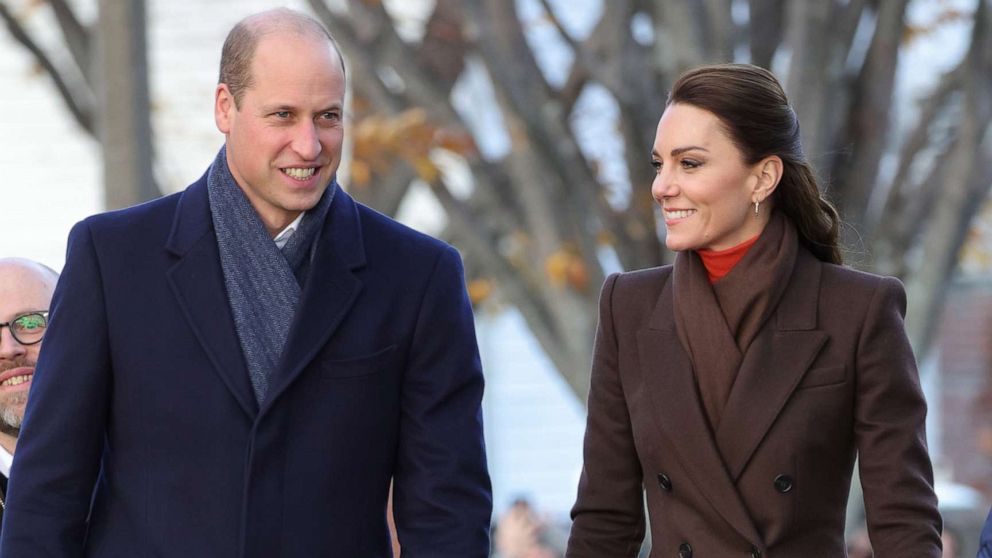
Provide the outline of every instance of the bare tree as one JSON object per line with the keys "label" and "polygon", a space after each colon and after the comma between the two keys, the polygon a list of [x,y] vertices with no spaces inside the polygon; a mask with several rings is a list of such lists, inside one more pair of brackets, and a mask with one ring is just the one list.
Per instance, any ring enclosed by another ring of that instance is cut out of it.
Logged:
{"label": "bare tree", "polygon": [[[910,302],[908,327],[917,352],[925,352],[947,280],[953,272],[969,224],[991,183],[989,127],[992,71],[989,66],[989,0],[978,1],[969,51],[954,70],[920,100],[920,118],[906,139],[895,133],[895,78],[902,48],[913,30],[906,21],[907,0],[879,1],[749,0],[748,15],[735,14],[732,0],[620,0],[603,4],[597,24],[583,37],[574,36],[560,18],[567,4],[540,0],[544,19],[523,21],[516,2],[501,0],[436,0],[419,39],[403,38],[385,3],[348,0],[346,12],[332,12],[322,0],[309,0],[310,6],[339,39],[350,61],[358,118],[353,192],[369,203],[394,212],[413,178],[427,183],[448,214],[447,236],[464,250],[480,296],[490,293],[489,284],[519,309],[546,352],[579,397],[585,399],[598,287],[604,275],[604,254],[613,254],[626,270],[665,263],[660,232],[648,190],[653,175],[646,157],[669,84],[684,69],[703,62],[748,61],[776,69],[782,76],[803,125],[803,142],[851,229],[864,234],[864,253],[853,258],[855,265],[901,277],[908,283]],[[619,111],[616,126],[629,182],[619,187],[602,176],[605,163],[579,142],[576,122],[579,97],[594,86],[606,90]],[[574,57],[565,79],[552,84],[527,31],[534,25],[551,25]],[[506,153],[487,157],[477,148],[471,120],[475,111],[498,111],[510,146]],[[495,94],[494,104],[475,103],[469,111],[457,109],[456,85],[480,65]],[[471,195],[454,191],[439,154],[456,155],[472,173]],[[894,156],[896,173],[883,175],[880,162]],[[931,168],[925,181],[909,169]]]}
{"label": "bare tree", "polygon": [[[909,289],[908,331],[920,356],[927,350],[947,279],[952,275],[969,226],[992,181],[990,22],[990,0],[977,0],[974,14],[957,14],[944,6],[938,20],[969,18],[973,22],[968,53],[919,100],[919,116],[907,134],[896,133],[895,79],[904,43],[918,30],[907,23],[908,0],[747,0],[620,0],[604,3],[592,30],[577,32],[565,24],[567,2],[529,0],[540,17],[524,20],[517,9],[527,3],[502,0],[425,0],[430,10],[419,36],[402,35],[387,3],[347,0],[345,11],[334,13],[323,0],[308,0],[313,12],[336,34],[349,60],[357,120],[350,189],[359,199],[393,215],[414,181],[428,186],[448,216],[445,235],[464,250],[471,278],[470,291],[478,301],[493,293],[518,308],[547,354],[580,399],[585,399],[599,285],[614,260],[625,270],[651,266],[667,261],[649,188],[653,174],[646,157],[670,82],[683,70],[699,63],[738,60],[771,67],[781,75],[803,124],[804,146],[852,230],[863,235],[864,254],[853,251],[852,264],[903,278]],[[109,208],[152,198],[158,194],[152,176],[143,1],[101,1],[99,22],[84,25],[65,0],[48,0],[71,60],[53,61],[3,0],[0,14],[14,37],[32,53],[51,79],[79,125],[103,143]],[[616,113],[614,127],[621,154],[609,159],[582,137],[583,99],[594,91],[605,92]],[[551,30],[572,58],[561,79],[553,79],[532,37],[537,26]],[[459,106],[459,87],[482,81],[492,90],[492,101],[472,99],[469,107]],[[479,148],[490,133],[508,138],[505,151],[494,154]],[[478,114],[498,113],[496,127],[480,128]],[[472,177],[469,190],[457,186],[459,171]],[[607,172],[620,164],[622,177]]]}
{"label": "bare tree", "polygon": [[[153,176],[153,146],[149,112],[148,76],[144,0],[99,0],[98,20],[91,25],[83,24],[67,0],[46,0],[55,17],[69,59],[54,57],[43,48],[40,40],[29,32],[16,11],[0,0],[0,15],[13,37],[33,55],[37,63],[52,80],[56,89],[80,127],[100,142],[103,156],[105,207],[109,209],[124,207],[157,197],[161,194]],[[31,10],[38,6],[28,5]]]}

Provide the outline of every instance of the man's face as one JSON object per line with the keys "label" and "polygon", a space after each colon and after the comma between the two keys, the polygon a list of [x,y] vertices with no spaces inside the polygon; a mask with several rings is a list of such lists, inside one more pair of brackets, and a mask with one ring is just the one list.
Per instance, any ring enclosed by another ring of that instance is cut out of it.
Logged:
{"label": "man's face", "polygon": [[[34,369],[42,343],[25,345],[14,339],[9,327],[3,327],[0,331],[0,431],[16,436],[22,420]],[[29,313],[48,310],[55,284],[55,277],[49,272],[29,262],[9,259],[0,261],[0,323],[7,323],[18,317]]]}
{"label": "man's face", "polygon": [[342,118],[345,89],[345,77],[338,54],[326,39],[283,32],[276,32],[260,38],[251,65],[253,85],[245,90],[238,108],[226,84],[218,85],[215,100],[215,119],[219,130],[226,135],[228,164],[233,176],[273,236],[290,223],[302,212],[312,208],[319,200],[339,166],[343,136]]}

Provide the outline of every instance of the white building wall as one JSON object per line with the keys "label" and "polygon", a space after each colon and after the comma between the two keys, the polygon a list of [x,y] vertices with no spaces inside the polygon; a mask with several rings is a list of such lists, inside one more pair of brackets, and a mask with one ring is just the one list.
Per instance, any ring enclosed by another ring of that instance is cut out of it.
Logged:
{"label": "white building wall", "polygon": [[585,418],[585,408],[553,367],[525,326],[522,316],[516,310],[507,310],[496,315],[482,315],[477,318],[480,349],[487,380],[487,387],[484,399],[484,415],[490,468],[493,479],[494,503],[497,513],[508,506],[516,497],[525,497],[539,510],[552,514],[557,519],[566,519],[574,501],[581,467],[581,448]]}

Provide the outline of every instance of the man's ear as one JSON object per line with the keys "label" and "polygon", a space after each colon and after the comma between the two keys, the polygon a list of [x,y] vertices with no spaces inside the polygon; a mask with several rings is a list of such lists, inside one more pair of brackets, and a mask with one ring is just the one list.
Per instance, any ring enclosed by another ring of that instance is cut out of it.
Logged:
{"label": "man's ear", "polygon": [[217,85],[215,92],[215,122],[218,129],[221,133],[228,134],[230,130],[234,115],[237,110],[236,104],[227,84],[222,83]]}
{"label": "man's ear", "polygon": [[754,172],[756,179],[753,194],[753,202],[762,202],[771,196],[777,187],[781,179],[783,171],[783,163],[780,157],[776,155],[771,155],[763,159],[753,166]]}

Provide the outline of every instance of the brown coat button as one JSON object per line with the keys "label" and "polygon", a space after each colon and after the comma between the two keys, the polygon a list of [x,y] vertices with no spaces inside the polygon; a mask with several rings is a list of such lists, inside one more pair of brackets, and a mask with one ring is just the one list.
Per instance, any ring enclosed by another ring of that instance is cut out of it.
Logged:
{"label": "brown coat button", "polygon": [[691,545],[688,543],[682,543],[679,547],[678,554],[679,558],[692,558],[693,552]]}
{"label": "brown coat button", "polygon": [[667,474],[659,473],[657,477],[659,487],[666,492],[672,492],[673,486],[672,482],[670,478]]}
{"label": "brown coat button", "polygon": [[752,546],[750,550],[750,557],[753,558],[761,558],[762,554],[760,550],[756,546]]}
{"label": "brown coat button", "polygon": [[790,476],[785,474],[781,474],[776,476],[774,480],[774,485],[776,490],[784,494],[789,492],[793,489],[794,483],[793,478]]}

